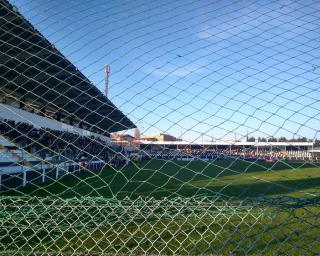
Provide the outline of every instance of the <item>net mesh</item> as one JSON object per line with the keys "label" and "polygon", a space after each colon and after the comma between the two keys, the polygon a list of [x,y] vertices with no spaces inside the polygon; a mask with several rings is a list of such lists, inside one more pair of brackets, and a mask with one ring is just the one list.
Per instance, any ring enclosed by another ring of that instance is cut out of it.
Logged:
{"label": "net mesh", "polygon": [[37,1],[0,0],[0,247],[1,255],[71,255],[158,254],[165,255],[208,254],[212,255],[263,254],[316,255],[320,250],[320,207],[319,88],[319,39],[320,5],[318,1],[192,1],[51,1]]}

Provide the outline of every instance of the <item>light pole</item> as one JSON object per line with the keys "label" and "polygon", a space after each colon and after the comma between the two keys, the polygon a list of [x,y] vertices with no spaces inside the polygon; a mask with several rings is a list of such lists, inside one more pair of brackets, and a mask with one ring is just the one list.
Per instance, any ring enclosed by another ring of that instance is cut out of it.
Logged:
{"label": "light pole", "polygon": [[110,65],[105,65],[105,89],[104,93],[106,97],[108,97],[109,85],[109,79],[110,69]]}

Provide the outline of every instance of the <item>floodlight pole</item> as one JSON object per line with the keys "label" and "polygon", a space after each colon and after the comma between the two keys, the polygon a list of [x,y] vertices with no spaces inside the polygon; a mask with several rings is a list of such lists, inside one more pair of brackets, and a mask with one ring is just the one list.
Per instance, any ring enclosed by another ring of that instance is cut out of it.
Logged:
{"label": "floodlight pole", "polygon": [[105,89],[104,93],[106,97],[108,97],[109,85],[109,79],[110,69],[110,65],[105,65]]}

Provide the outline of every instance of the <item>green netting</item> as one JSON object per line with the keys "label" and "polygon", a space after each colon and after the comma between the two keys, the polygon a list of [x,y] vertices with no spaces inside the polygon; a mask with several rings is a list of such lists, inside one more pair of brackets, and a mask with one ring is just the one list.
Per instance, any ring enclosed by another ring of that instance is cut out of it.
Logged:
{"label": "green netting", "polygon": [[104,1],[37,1],[0,0],[0,255],[290,255],[318,255],[320,250],[320,205],[319,81],[319,46],[320,5],[318,1]]}

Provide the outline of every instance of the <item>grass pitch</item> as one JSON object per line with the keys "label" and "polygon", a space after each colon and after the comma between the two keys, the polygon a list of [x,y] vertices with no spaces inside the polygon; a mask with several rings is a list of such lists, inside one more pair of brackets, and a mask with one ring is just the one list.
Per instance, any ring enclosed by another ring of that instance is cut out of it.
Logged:
{"label": "grass pitch", "polygon": [[37,186],[33,185],[18,190],[4,192],[5,197],[1,198],[0,248],[4,255],[11,255],[12,251],[24,255],[32,252],[44,253],[82,254],[146,254],[183,255],[187,254],[234,255],[316,255],[320,250],[320,213],[319,200],[309,201],[319,197],[320,191],[320,167],[314,163],[297,163],[279,162],[275,163],[234,161],[215,161],[211,162],[199,161],[187,162],[177,161],[153,160],[141,163],[137,166],[128,166],[118,169],[106,168],[100,171],[79,176],[69,174],[58,181]]}
{"label": "grass pitch", "polygon": [[45,196],[57,196],[65,198],[88,196],[109,198],[113,197],[122,198],[126,197],[135,198],[140,196],[160,198],[181,196],[188,197],[204,195],[209,196],[216,196],[236,199],[241,199],[249,197],[263,197],[285,195],[299,197],[308,197],[320,194],[320,168],[318,163],[298,163],[278,162],[274,163],[238,161],[193,161],[189,162],[179,161],[151,160],[135,165],[129,165],[116,169],[108,167],[100,171],[80,175],[69,174],[56,181],[39,185],[30,185],[19,190],[4,192],[5,195],[18,195],[23,196],[27,195],[44,197]]}

